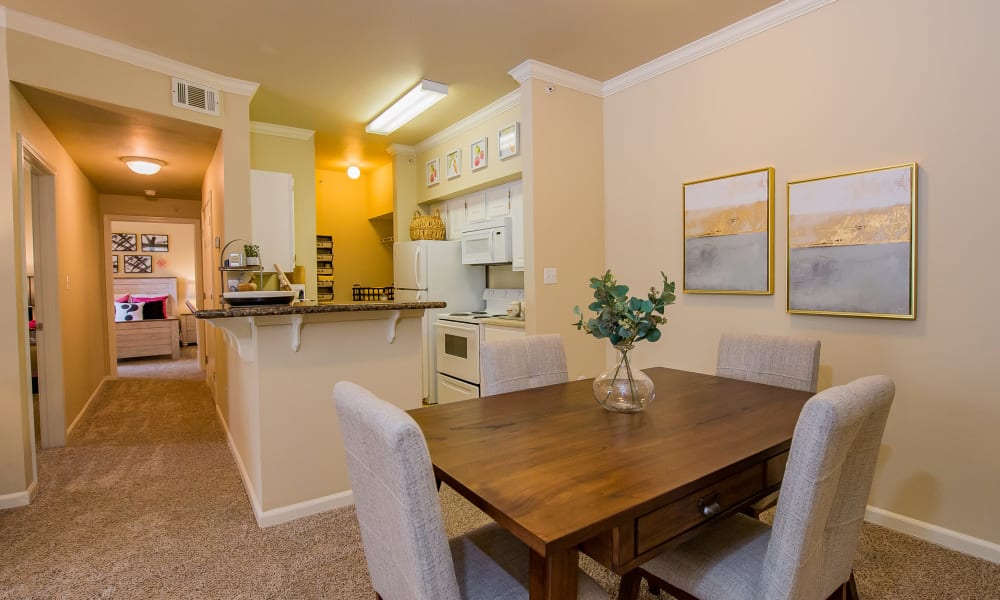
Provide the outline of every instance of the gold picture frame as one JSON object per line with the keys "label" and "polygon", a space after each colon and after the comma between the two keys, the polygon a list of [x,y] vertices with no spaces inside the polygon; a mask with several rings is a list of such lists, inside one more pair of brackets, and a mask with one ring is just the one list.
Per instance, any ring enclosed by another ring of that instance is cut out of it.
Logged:
{"label": "gold picture frame", "polygon": [[774,167],[758,169],[683,183],[682,192],[684,231],[684,265],[683,292],[693,294],[732,294],[771,295],[774,291]]}
{"label": "gold picture frame", "polygon": [[803,314],[914,320],[916,315],[917,199],[917,164],[913,162],[817,178],[788,182],[787,290],[786,309],[788,313]]}

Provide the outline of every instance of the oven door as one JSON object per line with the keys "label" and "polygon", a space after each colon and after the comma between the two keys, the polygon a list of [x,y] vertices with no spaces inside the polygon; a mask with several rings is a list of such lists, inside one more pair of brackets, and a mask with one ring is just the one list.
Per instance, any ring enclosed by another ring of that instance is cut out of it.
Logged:
{"label": "oven door", "polygon": [[464,400],[479,398],[479,387],[441,373],[437,373],[437,394],[438,404],[442,404]]}
{"label": "oven door", "polygon": [[445,321],[438,321],[434,324],[436,347],[436,371],[473,384],[478,384],[480,380],[479,365],[479,325]]}

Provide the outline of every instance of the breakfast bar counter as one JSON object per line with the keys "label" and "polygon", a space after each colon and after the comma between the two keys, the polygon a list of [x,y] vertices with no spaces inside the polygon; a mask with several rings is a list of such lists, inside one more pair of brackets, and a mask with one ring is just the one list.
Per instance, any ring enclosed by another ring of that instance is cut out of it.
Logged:
{"label": "breakfast bar counter", "polygon": [[422,406],[422,319],[425,309],[445,307],[444,302],[381,302],[321,305],[310,304],[241,306],[197,311],[194,315],[224,335],[208,335],[215,350],[214,380],[208,380],[259,526],[267,526],[353,503],[338,420],[332,399],[333,384],[342,380],[352,381],[406,410]]}

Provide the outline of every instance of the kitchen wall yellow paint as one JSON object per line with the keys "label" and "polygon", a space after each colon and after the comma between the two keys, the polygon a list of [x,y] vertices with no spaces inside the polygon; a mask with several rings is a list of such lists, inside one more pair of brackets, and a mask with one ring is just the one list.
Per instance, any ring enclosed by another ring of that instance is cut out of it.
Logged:
{"label": "kitchen wall yellow paint", "polygon": [[[521,120],[521,106],[515,106],[441,142],[417,152],[416,159],[417,185],[417,203],[424,204],[453,197],[519,178],[524,160],[523,149],[525,145],[523,141],[524,131],[522,122],[521,143],[522,152],[514,156],[501,160],[498,154],[498,132],[501,128]],[[470,147],[473,142],[483,137],[487,138],[487,166],[473,172],[470,165]],[[449,180],[446,175],[445,163],[446,155],[457,147],[461,153],[461,171],[459,176]],[[442,176],[439,184],[428,187],[426,181],[426,162],[438,158]]]}
{"label": "kitchen wall yellow paint", "polygon": [[390,244],[382,243],[380,231],[368,218],[369,176],[365,174],[355,181],[347,177],[346,172],[320,170],[316,172],[317,182],[316,228],[318,233],[332,235],[334,242],[334,303],[352,303],[351,287],[356,283],[362,286],[387,286],[393,282],[392,263],[392,248]]}
{"label": "kitchen wall yellow paint", "polygon": [[[902,0],[841,0],[606,98],[606,260],[622,281],[639,288],[656,281],[661,268],[680,283],[682,275],[682,182],[768,166],[776,167],[774,296],[681,295],[676,306],[670,307],[662,341],[637,347],[635,359],[643,366],[660,365],[713,373],[719,335],[726,331],[770,333],[819,338],[822,342],[820,383],[823,388],[876,372],[895,379],[897,392],[882,445],[870,505],[999,544],[1000,460],[995,437],[1000,415],[995,368],[1000,327],[996,309],[1000,280],[994,275],[1000,240],[994,233],[1000,218],[995,163],[1000,153],[1000,79],[994,77],[1000,4],[993,2],[946,3]],[[917,317],[913,322],[785,314],[787,181],[909,162],[919,163]],[[657,402],[670,402],[669,390],[658,390]],[[572,232],[577,218],[565,224]]]}
{"label": "kitchen wall yellow paint", "polygon": [[[588,279],[602,273],[605,267],[603,150],[602,99],[559,86],[549,95],[544,89],[549,82],[529,78],[521,87],[522,126],[521,130],[524,160],[525,278],[526,325],[529,333],[560,333],[563,337],[571,380],[580,376],[593,377],[604,369],[604,343],[585,335],[572,327],[574,305],[586,306],[593,299]],[[543,268],[557,268],[558,283],[543,284]]]}
{"label": "kitchen wall yellow paint", "polygon": [[391,221],[393,210],[393,167],[391,163],[387,163],[370,174],[369,178],[368,219],[387,219]]}
{"label": "kitchen wall yellow paint", "polygon": [[[316,299],[316,219],[315,152],[314,137],[304,140],[253,132],[251,136],[251,168],[292,174],[294,194],[294,230],[295,259],[296,265],[304,266],[306,281],[306,297]],[[271,265],[265,265],[266,269],[271,270]]]}

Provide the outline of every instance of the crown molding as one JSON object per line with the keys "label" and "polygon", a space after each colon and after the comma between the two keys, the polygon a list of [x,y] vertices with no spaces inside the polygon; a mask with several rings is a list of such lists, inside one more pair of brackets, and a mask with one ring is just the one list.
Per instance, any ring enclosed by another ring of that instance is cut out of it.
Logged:
{"label": "crown molding", "polygon": [[669,53],[604,82],[602,91],[604,97],[612,95],[657,76],[680,67],[698,59],[830,4],[837,0],[786,0]]}
{"label": "crown molding", "polygon": [[528,59],[508,72],[519,84],[523,84],[527,79],[539,79],[597,97],[604,97],[603,84],[598,81],[561,68],[546,64],[532,59]]}
{"label": "crown molding", "polygon": [[229,93],[239,94],[252,97],[259,86],[258,83],[229,77],[196,67],[118,42],[11,9],[5,9],[4,27],[13,30],[116,60],[171,76],[175,76]]}
{"label": "crown molding", "polygon": [[402,156],[416,156],[416,147],[402,144],[392,144],[384,150],[391,156],[401,155]]}
{"label": "crown molding", "polygon": [[250,132],[259,134],[283,137],[300,140],[308,140],[314,138],[315,130],[304,129],[269,123],[250,121]]}
{"label": "crown molding", "polygon": [[509,93],[492,103],[417,144],[415,148],[417,152],[422,152],[445,141],[450,138],[455,137],[500,114],[505,111],[520,105],[520,88]]}

